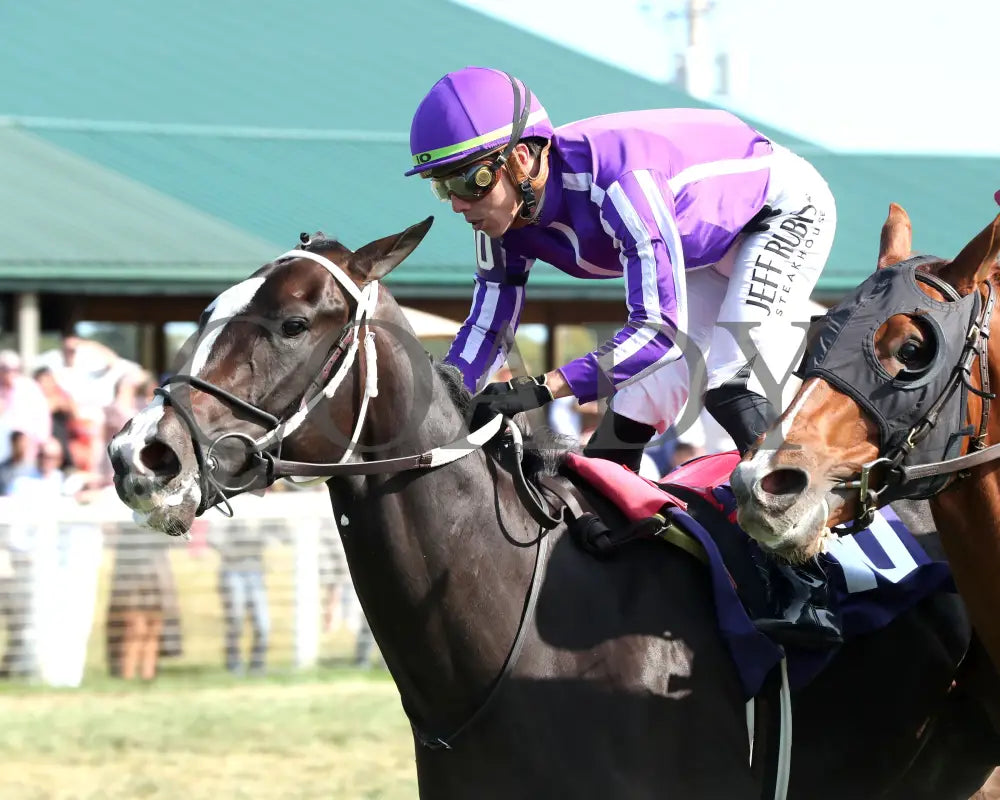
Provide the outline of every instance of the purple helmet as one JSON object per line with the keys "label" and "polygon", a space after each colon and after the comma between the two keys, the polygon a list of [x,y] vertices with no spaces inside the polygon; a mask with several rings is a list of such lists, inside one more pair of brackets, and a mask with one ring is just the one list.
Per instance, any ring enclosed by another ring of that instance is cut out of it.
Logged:
{"label": "purple helmet", "polygon": [[[411,175],[464,159],[476,152],[494,150],[510,141],[515,121],[521,116],[528,91],[523,82],[516,79],[521,99],[519,108],[514,108],[515,94],[511,79],[505,72],[483,67],[468,67],[445,75],[434,85],[418,106],[411,124],[410,141],[414,164],[404,175]],[[518,138],[537,137],[551,139],[554,132],[545,109],[535,97],[531,94],[530,109],[523,131]]]}

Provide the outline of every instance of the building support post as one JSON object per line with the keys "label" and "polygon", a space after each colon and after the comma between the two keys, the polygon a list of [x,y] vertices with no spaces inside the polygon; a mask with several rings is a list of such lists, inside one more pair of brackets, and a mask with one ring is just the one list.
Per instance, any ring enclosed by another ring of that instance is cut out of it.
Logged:
{"label": "building support post", "polygon": [[15,296],[15,309],[17,346],[22,362],[27,370],[33,365],[39,353],[41,329],[40,308],[39,296],[37,292],[21,292]]}

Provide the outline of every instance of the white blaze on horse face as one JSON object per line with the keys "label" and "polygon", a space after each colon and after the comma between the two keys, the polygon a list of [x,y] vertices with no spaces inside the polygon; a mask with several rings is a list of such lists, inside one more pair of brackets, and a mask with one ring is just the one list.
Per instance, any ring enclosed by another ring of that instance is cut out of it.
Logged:
{"label": "white blaze on horse face", "polygon": [[[772,448],[761,447],[756,451],[748,462],[741,463],[738,467],[744,474],[750,484],[764,477],[773,469],[773,459],[778,451]],[[808,401],[809,397],[819,382],[817,381],[806,386],[794,403],[784,414],[780,423],[780,430],[781,442],[787,442],[789,434],[794,426],[796,417],[803,409]]]}
{"label": "white blaze on horse face", "polygon": [[819,385],[819,381],[814,381],[807,386],[798,397],[792,407],[789,408],[781,423],[781,429],[782,441],[785,441],[794,425],[796,416],[800,413],[805,406],[811,393]]}
{"label": "white blaze on horse face", "polygon": [[242,313],[249,305],[265,280],[263,277],[255,277],[244,281],[226,290],[211,303],[206,310],[210,312],[210,317],[205,327],[206,333],[199,341],[191,363],[189,373],[197,377],[206,364],[217,339],[229,319]]}
{"label": "white blaze on horse face", "polygon": [[164,415],[164,405],[162,397],[157,396],[143,409],[132,418],[127,435],[120,434],[114,437],[110,444],[110,450],[135,471],[141,474],[149,471],[142,464],[140,457],[141,452],[146,445],[153,437]]}

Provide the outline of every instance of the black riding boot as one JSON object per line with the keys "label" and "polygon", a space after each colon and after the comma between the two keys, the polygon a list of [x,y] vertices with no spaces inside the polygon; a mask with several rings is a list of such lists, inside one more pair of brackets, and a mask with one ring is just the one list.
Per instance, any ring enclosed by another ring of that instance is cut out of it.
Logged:
{"label": "black riding boot", "polygon": [[644,448],[656,432],[656,427],[638,422],[616,413],[609,407],[583,451],[584,456],[607,459],[623,465],[638,473]]}
{"label": "black riding boot", "polygon": [[813,650],[821,650],[835,647],[843,642],[840,613],[830,608],[828,580],[822,568],[815,559],[800,565],[790,565],[763,554],[756,562],[766,587],[767,597],[766,615],[753,620],[755,627],[781,644]]}
{"label": "black riding boot", "polygon": [[745,380],[736,379],[705,393],[705,407],[733,440],[741,455],[746,453],[759,437],[768,431],[778,417],[770,401],[747,388]]}

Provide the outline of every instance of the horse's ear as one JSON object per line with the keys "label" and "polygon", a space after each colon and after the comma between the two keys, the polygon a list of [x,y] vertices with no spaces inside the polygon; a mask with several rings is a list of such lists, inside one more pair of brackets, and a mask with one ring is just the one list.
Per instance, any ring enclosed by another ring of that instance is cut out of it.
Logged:
{"label": "horse's ear", "polygon": [[998,268],[997,257],[1000,252],[1000,214],[967,244],[954,260],[941,269],[939,274],[959,291],[963,295],[972,291]]}
{"label": "horse's ear", "polygon": [[380,280],[406,258],[421,242],[433,223],[433,216],[429,216],[421,222],[409,227],[401,233],[373,241],[358,249],[350,260],[350,270],[361,277],[364,282]]}
{"label": "horse's ear", "polygon": [[906,259],[910,256],[912,243],[912,227],[907,213],[902,207],[895,203],[890,203],[888,216],[882,227],[880,241],[880,247],[877,265],[879,269],[890,266]]}

